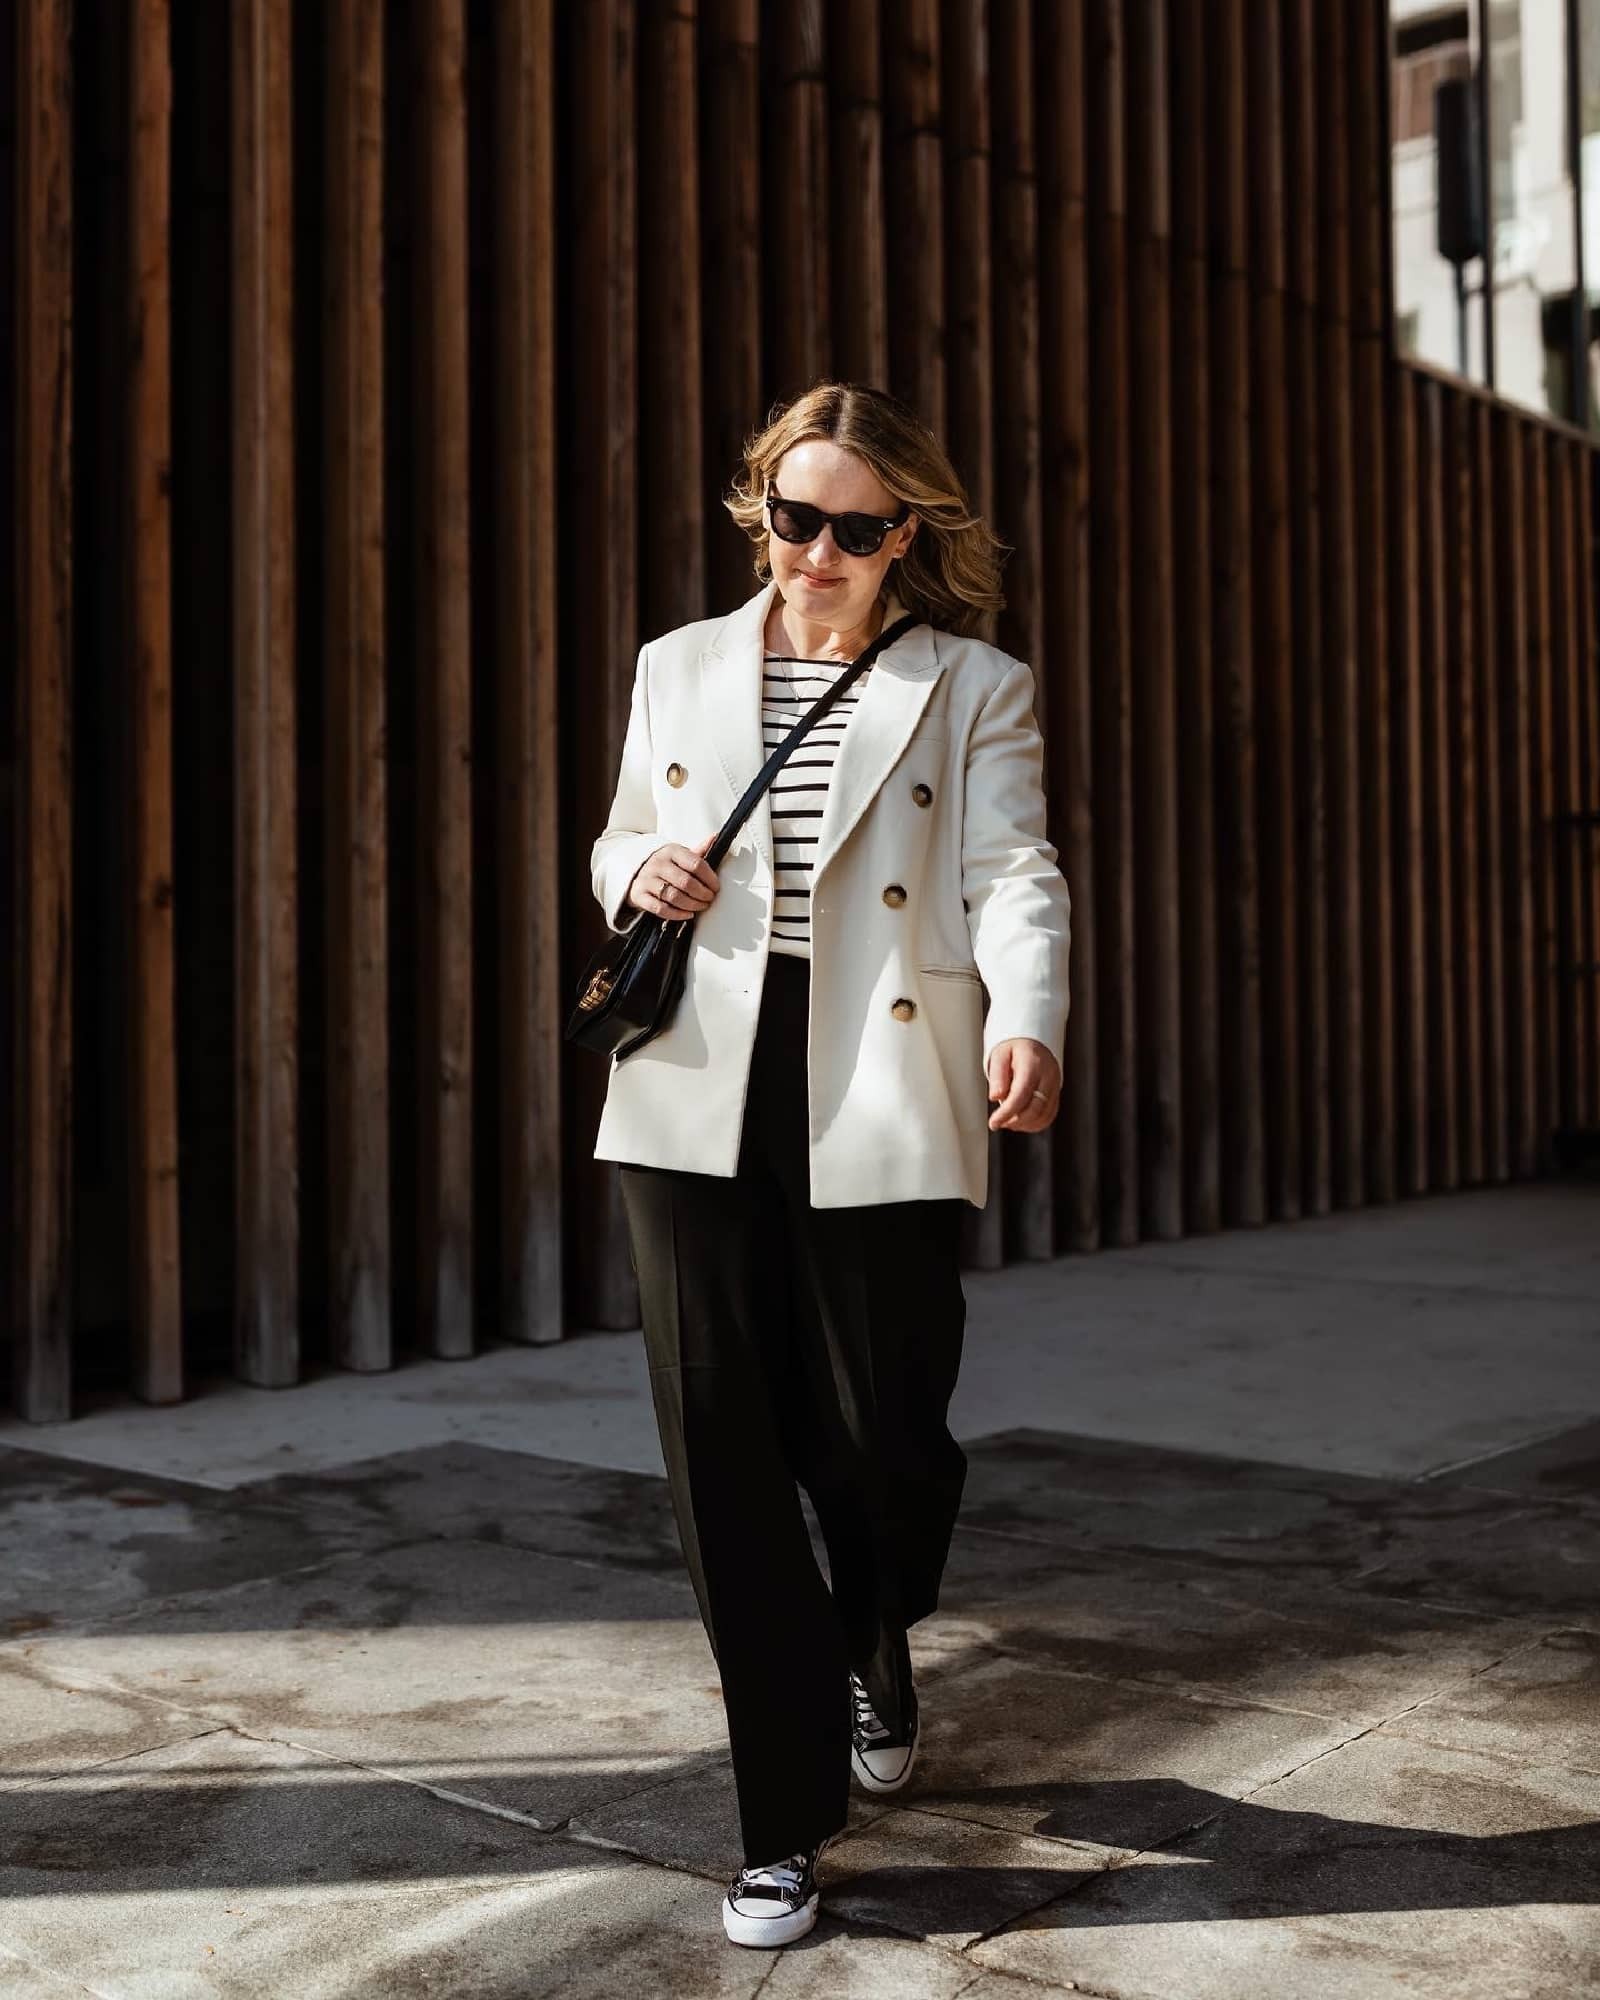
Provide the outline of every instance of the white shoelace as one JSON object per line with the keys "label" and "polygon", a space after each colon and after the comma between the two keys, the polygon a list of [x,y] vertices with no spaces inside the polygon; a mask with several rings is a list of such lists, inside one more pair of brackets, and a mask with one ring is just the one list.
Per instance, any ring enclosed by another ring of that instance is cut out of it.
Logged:
{"label": "white shoelace", "polygon": [[804,1875],[807,1857],[803,1854],[797,1854],[782,1861],[759,1867],[747,1867],[740,1870],[740,1886],[758,1883],[779,1888],[791,1893],[797,1892]]}
{"label": "white shoelace", "polygon": [[851,1682],[855,1730],[859,1733],[868,1737],[887,1738],[891,1733],[887,1726],[878,1718],[864,1685],[856,1676],[852,1675]]}

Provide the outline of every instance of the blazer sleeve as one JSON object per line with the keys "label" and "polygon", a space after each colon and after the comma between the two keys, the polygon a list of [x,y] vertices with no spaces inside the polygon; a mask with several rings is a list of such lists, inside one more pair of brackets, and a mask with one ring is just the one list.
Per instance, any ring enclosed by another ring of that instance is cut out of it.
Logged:
{"label": "blazer sleeve", "polygon": [[1057,865],[1057,848],[1047,839],[1042,740],[1033,709],[1033,677],[1026,664],[1013,660],[977,717],[969,737],[966,763],[962,856],[963,890],[974,957],[990,999],[981,1046],[985,1068],[995,1044],[1015,1036],[1041,1042],[1062,1063],[1069,1003],[1070,900],[1067,883]]}
{"label": "blazer sleeve", "polygon": [[606,826],[593,845],[591,857],[592,886],[612,932],[628,931],[643,913],[626,905],[626,894],[641,863],[663,843],[658,833],[651,780],[652,746],[648,688],[648,644],[639,653],[617,785]]}

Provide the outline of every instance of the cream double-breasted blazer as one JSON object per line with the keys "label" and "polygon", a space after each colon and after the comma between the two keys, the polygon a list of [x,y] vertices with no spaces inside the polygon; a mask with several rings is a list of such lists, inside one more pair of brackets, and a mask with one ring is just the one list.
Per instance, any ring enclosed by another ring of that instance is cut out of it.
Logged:
{"label": "cream double-breasted blazer", "polygon": [[[866,675],[836,758],[812,872],[809,1068],[811,1205],[820,1208],[959,1196],[982,1207],[988,1179],[987,1053],[1001,1039],[1027,1035],[1062,1057],[1068,1008],[1069,892],[1046,834],[1041,751],[1030,668],[988,644],[919,625],[882,652]],[[719,894],[695,922],[685,990],[668,1029],[612,1068],[594,1157],[730,1177],[735,1173],[774,909],[774,865],[769,800],[764,795],[719,869]],[[665,840],[694,845],[719,828],[765,760],[761,710],[763,637],[776,586],[770,583],[731,615],[674,629],[641,649],[614,805],[592,852],[593,888],[613,931],[638,919],[624,899],[638,867]],[[903,610],[891,596],[885,623]]]}

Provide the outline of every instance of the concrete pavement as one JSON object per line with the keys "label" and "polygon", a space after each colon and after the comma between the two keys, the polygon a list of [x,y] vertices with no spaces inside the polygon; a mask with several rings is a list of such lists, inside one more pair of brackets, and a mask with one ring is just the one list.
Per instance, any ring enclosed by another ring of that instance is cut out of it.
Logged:
{"label": "concrete pavement", "polygon": [[968,1491],[940,1610],[913,1633],[927,1731],[918,1779],[890,1805],[863,1799],[823,1863],[824,1921],[783,1954],[743,1953],[722,1940],[716,1905],[738,1849],[717,1682],[676,1552],[636,1336],[602,1336],[272,1394],[222,1385],[172,1412],[107,1404],[69,1426],[0,1428],[0,2000],[17,1996],[706,1995],[1008,1996],[1071,1991],[1135,2000],[1600,1996],[1600,1187],[1581,1185],[1476,1194],[975,1278],[957,1427],[970,1453]]}

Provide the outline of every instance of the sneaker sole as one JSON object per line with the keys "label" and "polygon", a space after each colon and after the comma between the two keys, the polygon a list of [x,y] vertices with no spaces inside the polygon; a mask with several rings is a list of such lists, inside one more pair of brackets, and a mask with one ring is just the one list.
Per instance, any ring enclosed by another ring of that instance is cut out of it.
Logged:
{"label": "sneaker sole", "polygon": [[852,1746],[851,1761],[854,1775],[866,1790],[877,1795],[889,1794],[899,1791],[908,1783],[916,1767],[919,1746],[914,1745],[910,1759],[900,1777],[890,1781],[885,1781],[875,1776],[865,1764],[859,1753]]}
{"label": "sneaker sole", "polygon": [[802,1907],[780,1917],[746,1917],[735,1910],[728,1896],[723,1897],[722,1913],[725,1932],[731,1942],[744,1946],[758,1948],[776,1948],[806,1935],[815,1926],[820,1898],[818,1891],[813,1893]]}

